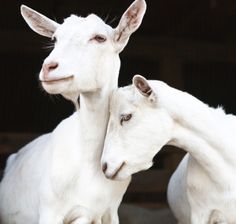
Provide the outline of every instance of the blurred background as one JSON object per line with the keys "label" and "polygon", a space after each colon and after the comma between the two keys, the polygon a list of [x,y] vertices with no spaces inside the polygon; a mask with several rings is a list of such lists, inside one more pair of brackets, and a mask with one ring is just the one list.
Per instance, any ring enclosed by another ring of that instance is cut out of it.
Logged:
{"label": "blurred background", "polygon": [[[129,43],[121,55],[121,69],[119,81],[119,86],[130,84],[133,75],[139,73],[151,79],[160,79],[175,87],[190,93],[212,106],[222,105],[228,113],[236,113],[236,105],[234,101],[235,93],[234,86],[236,79],[236,0],[146,0],[148,8],[142,24],[138,31],[131,37]],[[63,19],[73,13],[82,16],[86,16],[90,13],[94,13],[104,19],[114,27],[118,24],[119,19],[128,6],[132,3],[132,0],[44,0],[38,1],[28,0],[1,0],[0,11],[0,170],[5,166],[5,160],[10,153],[16,151],[21,146],[39,134],[52,131],[59,122],[74,112],[72,104],[59,96],[50,96],[43,91],[38,81],[38,75],[44,58],[51,52],[44,47],[51,41],[38,35],[29,29],[20,14],[20,5],[24,4],[61,23]],[[128,203],[148,208],[166,208],[166,186],[170,176],[184,154],[183,151],[171,147],[167,147],[160,152],[153,168],[149,171],[135,176],[124,201]]]}

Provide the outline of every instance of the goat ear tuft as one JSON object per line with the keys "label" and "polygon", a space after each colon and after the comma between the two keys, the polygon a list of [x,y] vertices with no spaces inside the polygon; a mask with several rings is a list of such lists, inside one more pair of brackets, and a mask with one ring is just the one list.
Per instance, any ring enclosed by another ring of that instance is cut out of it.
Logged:
{"label": "goat ear tuft", "polygon": [[156,96],[153,90],[146,79],[146,78],[142,77],[144,76],[139,75],[135,75],[133,78],[133,84],[140,93],[145,97],[147,97],[150,102],[154,102],[156,100]]}
{"label": "goat ear tuft", "polygon": [[32,9],[24,5],[21,5],[21,14],[26,22],[32,30],[39,34],[43,36],[49,37],[51,38],[54,33],[59,25],[59,24],[43,15]]}
{"label": "goat ear tuft", "polygon": [[120,21],[118,25],[115,30],[115,41],[118,46],[118,48],[117,46],[119,52],[122,51],[125,46],[126,45],[131,34],[137,30],[141,24],[143,18],[146,11],[146,4],[145,0],[135,0],[122,16]]}

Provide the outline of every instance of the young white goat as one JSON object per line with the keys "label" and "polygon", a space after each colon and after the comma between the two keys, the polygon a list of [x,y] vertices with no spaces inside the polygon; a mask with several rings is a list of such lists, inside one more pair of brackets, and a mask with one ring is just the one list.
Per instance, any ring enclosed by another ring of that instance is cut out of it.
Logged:
{"label": "young white goat", "polygon": [[165,144],[173,145],[183,149],[188,152],[171,178],[168,189],[168,199],[172,210],[179,223],[184,224],[206,224],[209,219],[211,211],[218,210],[222,212],[229,223],[236,223],[236,168],[235,163],[236,159],[235,144],[236,118],[232,115],[226,115],[222,109],[213,109],[189,94],[170,87],[166,84],[160,81],[148,81],[140,75],[133,78],[133,85],[125,88],[121,88],[114,93],[111,101],[110,118],[102,158],[102,164],[105,175],[109,178],[119,180],[124,180],[134,173],[151,167],[153,158]]}
{"label": "young white goat", "polygon": [[93,14],[84,18],[73,15],[66,19],[61,25],[25,6],[21,6],[21,13],[28,24],[35,32],[56,40],[54,49],[44,61],[39,77],[44,89],[50,94],[61,94],[75,103],[80,95],[80,109],[70,117],[62,121],[52,133],[41,136],[10,157],[7,163],[4,177],[0,185],[0,224],[27,224],[61,224],[65,216],[64,223],[84,223],[88,222],[110,224],[115,224],[119,222],[117,212],[118,207],[129,183],[129,179],[122,182],[116,182],[106,179],[101,169],[100,162],[108,119],[109,96],[112,90],[117,88],[117,83],[120,64],[119,54],[127,43],[130,36],[140,25],[146,9],[146,4],[144,0],[136,0],[123,15],[118,26],[114,29],[104,23],[100,18]]}

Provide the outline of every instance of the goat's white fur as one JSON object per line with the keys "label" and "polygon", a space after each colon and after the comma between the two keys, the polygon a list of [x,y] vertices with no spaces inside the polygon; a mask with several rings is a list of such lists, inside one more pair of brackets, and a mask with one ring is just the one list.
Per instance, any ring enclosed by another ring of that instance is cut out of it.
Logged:
{"label": "goat's white fur", "polygon": [[[226,115],[221,108],[213,109],[187,93],[181,91],[170,87],[166,84],[160,81],[148,81],[144,78],[140,76],[135,76],[133,80],[134,85],[120,89],[113,94],[111,102],[110,117],[106,139],[102,159],[102,163],[108,164],[105,173],[108,178],[112,176],[116,172],[116,180],[123,180],[134,173],[151,167],[154,155],[158,153],[163,146],[167,144],[176,146],[183,149],[188,152],[171,178],[168,189],[168,200],[171,208],[180,224],[205,224],[208,222],[211,212],[216,209],[222,213],[229,223],[236,223],[236,169],[235,162],[236,160],[235,145],[236,118],[232,115]],[[124,164],[117,174],[117,171],[120,164]],[[125,117],[131,120],[121,120]]]}
{"label": "goat's white fur", "polygon": [[[58,24],[26,6],[21,7],[22,15],[31,28],[39,34],[49,37],[57,37],[57,42],[53,50],[45,60],[39,76],[45,90],[50,93],[60,94],[77,104],[77,99],[80,94],[80,109],[71,116],[60,123],[52,133],[41,136],[27,145],[17,153],[9,158],[3,179],[0,185],[0,214],[1,224],[27,224],[60,224],[72,219],[74,223],[85,223],[92,219],[94,223],[115,224],[119,223],[117,212],[118,207],[129,183],[129,178],[122,182],[117,182],[106,179],[101,170],[100,161],[108,119],[109,96],[112,90],[117,88],[117,83],[120,64],[119,53],[125,47],[129,37],[140,25],[146,9],[145,0],[136,0],[123,15],[117,28],[113,29],[107,25],[98,17],[92,14],[85,18],[79,17],[73,15],[66,19],[62,25]],[[43,66],[56,62],[58,66],[54,66],[46,73]],[[107,40],[100,43],[95,39],[96,35],[102,35]],[[74,220],[74,216],[79,219]]]}

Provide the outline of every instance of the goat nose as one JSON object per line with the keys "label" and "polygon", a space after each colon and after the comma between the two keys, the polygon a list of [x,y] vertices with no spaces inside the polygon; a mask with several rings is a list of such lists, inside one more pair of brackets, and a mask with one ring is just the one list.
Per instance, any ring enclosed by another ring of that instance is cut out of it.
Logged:
{"label": "goat nose", "polygon": [[51,62],[49,63],[44,63],[43,66],[43,74],[44,78],[48,78],[47,77],[49,73],[50,72],[54,70],[58,67],[58,63],[56,62]]}
{"label": "goat nose", "polygon": [[106,162],[102,164],[102,171],[105,173],[107,169],[107,163]]}

